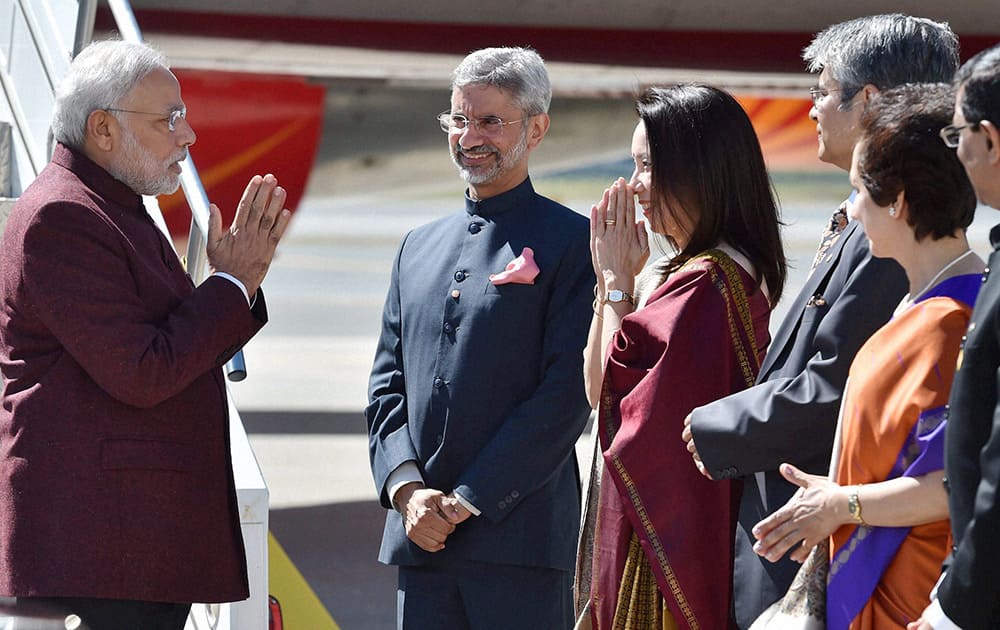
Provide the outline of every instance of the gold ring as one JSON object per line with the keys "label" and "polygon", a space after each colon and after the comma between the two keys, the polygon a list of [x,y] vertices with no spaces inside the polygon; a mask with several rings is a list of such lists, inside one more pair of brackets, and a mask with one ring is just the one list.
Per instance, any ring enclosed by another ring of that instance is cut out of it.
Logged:
{"label": "gold ring", "polygon": [[610,226],[617,224],[615,219],[605,219],[604,221],[605,225]]}

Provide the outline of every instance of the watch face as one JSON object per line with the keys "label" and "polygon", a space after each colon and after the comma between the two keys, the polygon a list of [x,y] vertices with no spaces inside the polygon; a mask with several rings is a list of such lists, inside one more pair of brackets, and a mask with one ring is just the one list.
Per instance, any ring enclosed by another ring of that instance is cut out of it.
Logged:
{"label": "watch face", "polygon": [[623,291],[619,290],[610,290],[608,294],[607,298],[609,302],[619,302],[624,301],[624,295]]}

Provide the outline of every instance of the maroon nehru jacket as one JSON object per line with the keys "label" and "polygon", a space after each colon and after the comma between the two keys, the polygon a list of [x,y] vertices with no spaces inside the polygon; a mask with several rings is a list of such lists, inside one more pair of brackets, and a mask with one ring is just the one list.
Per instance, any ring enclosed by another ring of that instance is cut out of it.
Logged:
{"label": "maroon nehru jacket", "polygon": [[0,364],[4,381],[0,412],[0,594],[11,596],[71,596],[182,602],[231,602],[248,597],[246,568],[229,447],[227,400],[221,365],[266,323],[266,304],[258,291],[252,310],[238,287],[225,278],[211,277],[196,289],[169,244],[144,211],[140,197],[82,154],[58,144],[52,160],[12,209],[0,247]]}

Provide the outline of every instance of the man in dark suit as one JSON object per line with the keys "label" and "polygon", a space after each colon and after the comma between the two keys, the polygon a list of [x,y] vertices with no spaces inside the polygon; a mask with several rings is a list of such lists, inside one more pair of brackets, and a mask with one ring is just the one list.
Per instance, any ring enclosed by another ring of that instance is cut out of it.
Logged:
{"label": "man in dark suit", "polygon": [[370,382],[367,416],[373,477],[383,506],[388,509],[379,560],[399,566],[398,621],[399,628],[542,628],[553,630],[572,627],[571,587],[580,517],[578,470],[574,448],[589,415],[582,379],[582,353],[589,323],[594,275],[589,254],[589,231],[587,219],[535,192],[528,176],[528,158],[548,131],[551,88],[541,57],[528,48],[492,48],[471,53],[453,73],[450,109],[438,117],[448,136],[451,156],[468,185],[464,210],[414,230],[405,237],[395,260]]}
{"label": "man in dark suit", "polygon": [[73,62],[56,95],[53,134],[58,142],[51,162],[17,202],[6,225],[0,261],[0,367],[4,381],[0,418],[0,594],[40,600],[79,616],[91,630],[183,629],[191,602],[235,601],[248,597],[246,567],[230,455],[226,390],[220,366],[266,323],[266,307],[259,287],[290,217],[273,176],[251,179],[231,230],[223,232],[219,210],[212,206],[207,255],[214,274],[195,288],[167,240],[146,213],[140,195],[172,193],[179,185],[180,163],[196,136],[187,122],[179,85],[161,54],[145,45],[111,41],[88,46]]}
{"label": "man in dark suit", "polygon": [[[945,472],[954,545],[932,602],[919,621],[910,624],[909,628],[947,630],[958,628],[974,630],[1000,627],[1000,513],[1000,401],[997,378],[1000,367],[1000,273],[1000,224],[991,230],[990,239],[994,249],[983,277],[983,285],[971,319],[950,397],[945,452]],[[952,126],[942,129],[942,140],[955,147],[981,203],[1000,210],[1000,46],[996,46],[969,60],[956,75],[957,94]]]}
{"label": "man in dark suit", "polygon": [[[834,213],[813,263],[811,273],[770,344],[755,386],[693,411],[683,435],[701,472],[714,479],[746,478],[735,541],[734,599],[736,624],[747,628],[765,608],[784,595],[799,565],[788,558],[760,558],[753,550],[752,526],[785,504],[797,488],[779,475],[779,465],[785,461],[815,474],[827,473],[840,401],[851,362],[863,342],[888,319],[908,287],[902,269],[893,260],[872,258],[862,225],[847,220],[847,201]],[[859,120],[868,102],[877,92],[903,83],[947,81],[958,64],[957,38],[945,24],[896,14],[866,17],[835,25],[819,33],[803,54],[812,72],[819,72],[818,85],[810,90],[814,104],[809,117],[817,122],[820,159],[848,171],[859,132]]]}

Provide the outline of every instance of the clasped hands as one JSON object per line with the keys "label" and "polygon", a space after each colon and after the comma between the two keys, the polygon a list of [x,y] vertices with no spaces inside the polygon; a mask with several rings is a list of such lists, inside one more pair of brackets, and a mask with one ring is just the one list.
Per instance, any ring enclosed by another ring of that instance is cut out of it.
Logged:
{"label": "clasped hands", "polygon": [[228,273],[242,282],[250,297],[255,294],[267,272],[275,253],[276,248],[289,223],[291,212],[284,207],[286,192],[278,183],[274,175],[268,174],[263,177],[257,175],[250,180],[240,200],[233,222],[228,230],[223,230],[221,212],[215,204],[210,204],[210,216],[206,250],[208,261],[212,271]]}
{"label": "clasped hands", "polygon": [[605,190],[599,203],[592,206],[590,224],[590,246],[593,264],[598,285],[599,296],[603,296],[607,289],[617,288],[630,291],[635,277],[642,269],[649,256],[648,236],[643,222],[637,222],[635,214],[635,192],[622,177]]}
{"label": "clasped hands", "polygon": [[420,481],[403,485],[395,494],[396,507],[402,514],[407,537],[418,546],[428,552],[436,552],[445,548],[445,541],[450,534],[455,531],[457,525],[466,520],[473,514],[456,499],[453,493],[447,496],[441,491],[425,487]]}

